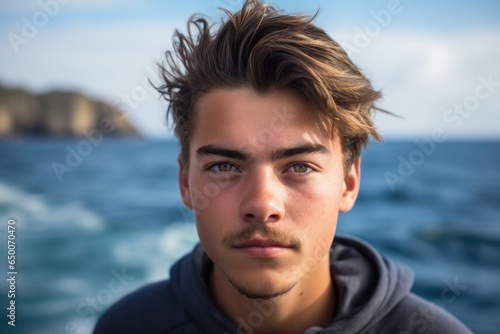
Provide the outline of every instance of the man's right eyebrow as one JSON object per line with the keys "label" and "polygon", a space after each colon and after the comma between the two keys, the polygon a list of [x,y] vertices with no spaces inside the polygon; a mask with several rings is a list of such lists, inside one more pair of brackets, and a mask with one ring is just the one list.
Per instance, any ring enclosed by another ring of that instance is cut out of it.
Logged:
{"label": "man's right eyebrow", "polygon": [[239,160],[249,160],[249,155],[245,152],[241,150],[220,146],[211,145],[206,145],[199,147],[196,151],[196,155],[199,156],[215,155]]}

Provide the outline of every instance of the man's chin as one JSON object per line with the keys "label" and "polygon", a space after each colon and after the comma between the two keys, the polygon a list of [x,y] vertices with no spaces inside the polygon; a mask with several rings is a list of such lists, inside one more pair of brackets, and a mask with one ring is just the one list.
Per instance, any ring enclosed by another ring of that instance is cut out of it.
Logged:
{"label": "man's chin", "polygon": [[239,284],[231,280],[229,280],[233,287],[242,295],[250,299],[268,300],[280,297],[285,295],[293,289],[294,285],[278,287],[249,287],[242,284]]}

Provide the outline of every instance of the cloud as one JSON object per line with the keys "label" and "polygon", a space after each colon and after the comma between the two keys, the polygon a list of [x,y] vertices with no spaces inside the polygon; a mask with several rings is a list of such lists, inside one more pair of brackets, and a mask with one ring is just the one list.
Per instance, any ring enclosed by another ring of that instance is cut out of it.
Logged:
{"label": "cloud", "polygon": [[[479,78],[492,76],[495,82],[500,82],[500,30],[489,29],[485,28],[454,33],[436,33],[412,31],[383,31],[372,39],[364,48],[351,49],[351,57],[371,78],[376,88],[383,89],[384,95],[383,107],[403,116],[406,120],[396,119],[384,116],[379,119],[379,126],[385,132],[395,136],[426,135],[437,127],[448,126],[444,121],[446,112],[452,105],[463,103],[475,90],[480,83]],[[499,136],[498,126],[500,122],[500,88],[496,88],[495,92],[487,99],[481,102],[475,113],[463,121],[460,127],[450,132],[450,136]],[[336,30],[336,35],[341,45],[355,46],[353,34],[346,30]]]}

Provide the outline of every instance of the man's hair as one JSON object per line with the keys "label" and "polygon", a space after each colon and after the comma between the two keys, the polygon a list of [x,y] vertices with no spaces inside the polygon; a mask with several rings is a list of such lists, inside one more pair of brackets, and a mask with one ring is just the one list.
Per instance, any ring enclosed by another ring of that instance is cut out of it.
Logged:
{"label": "man's hair", "polygon": [[378,140],[382,140],[372,121],[372,112],[376,111],[375,101],[381,97],[381,93],[373,89],[370,82],[352,62],[345,51],[323,30],[312,24],[313,17],[300,15],[284,14],[258,0],[247,0],[240,11],[233,14],[226,10],[227,18],[215,33],[206,19],[195,15],[188,20],[188,33],[184,34],[176,30],[174,34],[173,51],[166,51],[166,63],[159,65],[163,84],[156,88],[169,103],[167,117],[171,115],[174,122],[174,130],[181,143],[181,158],[184,163],[189,163],[189,145],[194,127],[196,105],[201,96],[217,88],[230,89],[246,87],[263,94],[282,89],[293,89],[316,107],[331,132],[331,136],[339,135],[344,157],[344,167],[347,171],[353,161],[367,144],[369,135]]}

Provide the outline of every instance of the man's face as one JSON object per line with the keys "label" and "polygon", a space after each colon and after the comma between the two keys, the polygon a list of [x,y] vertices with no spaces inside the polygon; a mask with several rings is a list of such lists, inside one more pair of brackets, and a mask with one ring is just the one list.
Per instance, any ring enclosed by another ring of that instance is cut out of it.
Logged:
{"label": "man's face", "polygon": [[214,264],[214,271],[227,280],[241,293],[251,298],[269,298],[285,293],[304,280],[308,280],[319,267],[328,267],[328,252],[335,234],[338,212],[350,210],[357,196],[359,180],[359,158],[348,173],[344,174],[341,149],[338,138],[332,139],[313,106],[290,90],[281,90],[262,96],[247,88],[231,90],[215,90],[203,96],[197,105],[195,126],[190,144],[190,162],[187,167],[180,162],[180,186],[184,203],[194,210],[197,228],[202,246]]}

